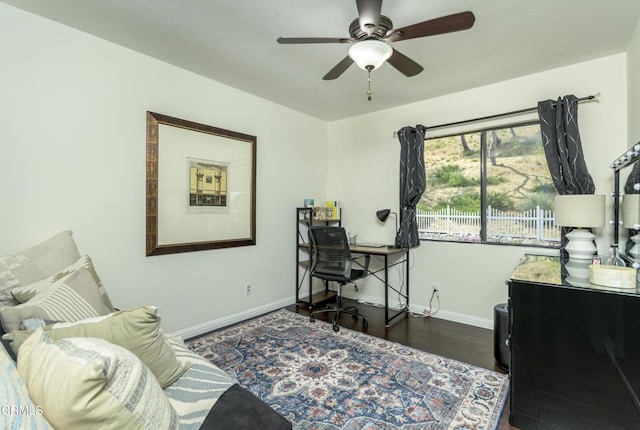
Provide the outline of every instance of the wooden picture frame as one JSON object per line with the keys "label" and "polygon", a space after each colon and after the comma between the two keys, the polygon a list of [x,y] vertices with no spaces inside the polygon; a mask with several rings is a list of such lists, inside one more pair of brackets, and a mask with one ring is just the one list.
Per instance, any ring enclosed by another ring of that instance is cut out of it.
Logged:
{"label": "wooden picture frame", "polygon": [[223,248],[256,245],[256,137],[148,111],[147,116],[146,159],[146,255],[149,256]]}

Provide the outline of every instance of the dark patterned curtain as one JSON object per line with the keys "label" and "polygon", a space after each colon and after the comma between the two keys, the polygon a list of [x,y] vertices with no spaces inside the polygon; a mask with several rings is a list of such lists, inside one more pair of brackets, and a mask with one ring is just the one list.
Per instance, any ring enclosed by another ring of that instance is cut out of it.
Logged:
{"label": "dark patterned curtain", "polygon": [[420,245],[416,215],[416,207],[426,187],[426,179],[424,159],[424,142],[426,127],[421,125],[414,127],[404,127],[398,132],[398,136],[401,148],[400,159],[400,214],[399,229],[396,236],[395,243],[396,247],[416,247]]}
{"label": "dark patterned curtain", "polygon": [[[595,194],[595,185],[585,163],[578,126],[578,99],[572,95],[567,95],[554,101],[550,100],[538,102],[538,111],[544,150],[549,169],[555,186],[560,195],[571,194]],[[563,254],[567,242],[566,235],[571,229],[562,226],[561,241],[561,247]]]}

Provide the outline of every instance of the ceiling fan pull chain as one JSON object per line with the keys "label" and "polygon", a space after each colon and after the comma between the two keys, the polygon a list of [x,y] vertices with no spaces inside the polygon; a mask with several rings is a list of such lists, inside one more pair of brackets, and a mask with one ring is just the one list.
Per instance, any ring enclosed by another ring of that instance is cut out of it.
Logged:
{"label": "ceiling fan pull chain", "polygon": [[367,69],[368,73],[368,77],[367,81],[368,85],[367,94],[367,98],[370,102],[372,100],[371,81],[371,72],[372,68],[368,67]]}

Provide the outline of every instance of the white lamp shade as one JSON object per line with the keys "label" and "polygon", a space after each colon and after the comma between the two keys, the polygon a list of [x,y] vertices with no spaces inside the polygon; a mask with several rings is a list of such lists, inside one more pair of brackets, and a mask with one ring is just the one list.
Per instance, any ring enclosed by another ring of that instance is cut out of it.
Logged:
{"label": "white lamp shade", "polygon": [[584,194],[578,195],[557,195],[555,198],[555,224],[559,226],[572,227],[595,228],[604,226],[605,220],[605,195]]}
{"label": "white lamp shade", "polygon": [[386,42],[379,40],[366,40],[354,43],[349,50],[348,54],[362,70],[367,70],[367,68],[376,69],[380,67],[393,53],[393,48]]}
{"label": "white lamp shade", "polygon": [[622,215],[623,227],[629,229],[633,229],[638,230],[638,224],[640,224],[640,194],[627,194],[623,196],[622,205]]}

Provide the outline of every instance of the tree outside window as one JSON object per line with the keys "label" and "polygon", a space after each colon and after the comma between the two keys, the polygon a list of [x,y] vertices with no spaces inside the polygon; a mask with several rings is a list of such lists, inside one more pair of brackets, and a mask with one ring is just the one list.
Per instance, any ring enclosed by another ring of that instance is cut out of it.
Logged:
{"label": "tree outside window", "polygon": [[417,208],[417,217],[421,239],[463,242],[496,243],[533,246],[559,247],[560,233],[553,221],[554,215],[553,203],[556,192],[547,166],[538,122],[530,122],[495,128],[489,128],[461,134],[427,138],[425,142],[425,164],[427,180],[427,187]]}

